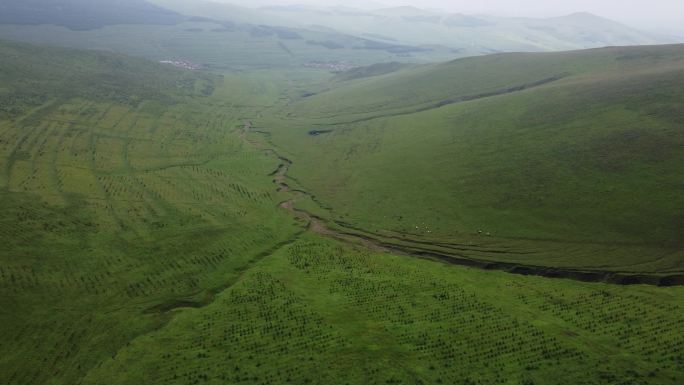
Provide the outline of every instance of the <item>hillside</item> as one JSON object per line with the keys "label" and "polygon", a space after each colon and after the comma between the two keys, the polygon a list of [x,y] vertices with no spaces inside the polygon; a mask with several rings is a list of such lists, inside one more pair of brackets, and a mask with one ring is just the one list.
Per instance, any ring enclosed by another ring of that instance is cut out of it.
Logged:
{"label": "hillside", "polygon": [[[285,68],[310,68],[313,62],[328,71],[337,68],[348,68],[388,61],[421,62],[450,59],[481,52],[468,50],[458,51],[439,45],[412,45],[399,42],[384,42],[374,38],[350,35],[329,29],[291,27],[285,26],[259,11],[225,4],[179,1],[160,2],[163,6],[140,0],[127,0],[122,2],[70,0],[32,0],[28,2],[13,1],[0,5],[0,38],[37,44],[74,48],[112,51],[154,60],[179,60],[188,61],[205,68],[224,69]],[[165,5],[172,6],[175,11],[168,10]]]}
{"label": "hillside", "polygon": [[320,213],[348,230],[355,229],[382,241],[446,256],[531,265],[636,272],[680,272],[684,270],[681,184],[684,141],[683,121],[684,45],[631,48],[614,48],[554,54],[504,54],[466,59],[340,83],[325,91],[306,98],[288,108],[285,120],[272,123],[272,141],[293,157],[292,177],[331,211]]}
{"label": "hillside", "polygon": [[[9,385],[370,384],[612,384],[679,385],[684,369],[684,289],[676,279],[682,257],[650,260],[654,246],[638,244],[644,254],[631,254],[612,240],[677,214],[679,205],[681,102],[680,47],[574,53],[567,56],[499,56],[497,60],[526,65],[537,77],[518,69],[508,83],[501,77],[480,75],[483,88],[531,84],[528,88],[418,111],[409,98],[396,98],[382,114],[401,109],[403,116],[372,116],[355,90],[364,83],[397,83],[396,93],[421,92],[421,105],[479,90],[473,83],[459,92],[450,79],[474,76],[471,68],[457,61],[435,66],[377,65],[353,71],[347,77],[303,69],[191,71],[117,54],[0,42],[0,92],[12,107],[0,114],[0,319],[0,383]],[[592,225],[581,217],[560,221],[578,207],[581,214],[611,215],[628,201],[617,198],[613,207],[597,194],[588,210],[564,184],[569,163],[577,174],[571,184],[596,188],[618,197],[632,187],[640,216],[653,215],[651,222],[632,223],[611,235],[601,232],[603,248],[588,254],[584,234],[624,220],[624,216]],[[453,260],[433,258],[439,252],[557,266],[559,271],[517,270],[518,274],[452,265]],[[612,76],[579,59],[576,73],[542,84],[534,81],[567,66],[550,62],[597,55],[635,61]],[[588,284],[585,276],[571,274],[581,263],[594,269],[623,267],[625,275],[607,274]],[[539,238],[558,233],[573,242],[502,238],[503,232],[532,232]],[[543,190],[549,205],[529,210],[525,188]],[[669,227],[638,236],[658,238],[661,249],[677,250],[677,243],[667,239]],[[350,117],[321,102],[328,92],[349,95],[337,103]],[[434,83],[419,84],[431,70],[446,84],[430,95]],[[503,68],[485,58],[471,63],[485,73]],[[327,127],[318,125],[326,115],[332,124],[363,116],[375,119]],[[405,225],[425,217],[436,220],[415,228]],[[489,234],[471,234],[478,219]],[[561,176],[538,171],[557,166]],[[498,198],[493,212],[482,209]]]}
{"label": "hillside", "polygon": [[296,114],[310,118],[321,117],[329,124],[377,116],[411,112],[510,92],[584,75],[620,73],[646,70],[655,66],[678,66],[684,59],[680,45],[669,46],[612,48],[544,54],[524,53],[499,54],[454,60],[450,62],[422,66],[400,72],[396,72],[358,82],[350,82],[330,89],[292,107]]}
{"label": "hillside", "polygon": [[385,62],[422,63],[443,61],[498,52],[523,51],[551,51],[617,45],[661,44],[670,40],[649,35],[611,21],[590,14],[577,14],[551,19],[496,18],[434,12],[409,7],[371,11],[343,7],[327,8],[300,6],[250,8],[208,1],[164,0],[127,0],[123,2],[68,0],[32,0],[28,2],[13,0],[0,5],[0,38],[81,49],[107,50],[157,60],[184,60],[215,69],[300,68],[345,69]]}
{"label": "hillside", "polygon": [[455,53],[452,49],[438,46],[422,47],[396,43],[386,43],[371,39],[352,36],[333,31],[316,31],[263,25],[245,24],[201,18],[195,18],[175,25],[155,25],[147,24],[135,25],[119,24],[88,31],[76,31],[54,25],[32,25],[0,24],[0,38],[30,43],[81,49],[93,49],[117,52],[153,60],[186,60],[214,70],[241,69],[305,68],[310,63],[323,63],[325,72],[339,64],[345,68],[392,61],[415,62],[440,61],[463,56],[471,52]]}
{"label": "hillside", "polygon": [[144,0],[119,0],[115,2],[104,0],[4,0],[0,6],[0,24],[27,24],[31,25],[52,24],[66,27],[73,30],[89,30],[117,24],[136,24],[167,25],[178,24],[186,18],[168,9],[162,8]]}
{"label": "hillside", "polygon": [[[249,99],[244,91],[237,100],[231,93],[236,88],[250,89],[248,78],[234,79],[180,70],[117,54],[48,48],[0,42],[0,70],[3,111],[0,117],[0,237],[3,246],[0,250],[0,320],[5,332],[0,339],[0,384],[78,383],[88,371],[138,336],[160,328],[169,321],[168,311],[177,307],[202,305],[268,251],[293,236],[298,230],[289,217],[278,210],[271,182],[265,177],[276,165],[276,161],[247,145],[236,132],[245,124],[240,116],[253,114],[267,94]],[[220,107],[213,106],[212,95],[222,102]]]}
{"label": "hillside", "polygon": [[0,90],[0,117],[14,119],[21,116],[32,108],[38,107],[51,100],[68,100],[72,98],[81,98],[96,101],[115,101],[121,104],[135,107],[145,100],[151,99],[170,104],[178,101],[178,94],[190,95],[211,94],[213,86],[213,75],[181,73],[167,66],[155,65],[143,60],[105,52],[66,50],[42,46],[34,46],[8,42],[0,42],[3,70],[0,74],[0,81],[3,86]]}
{"label": "hillside", "polygon": [[[413,45],[439,44],[452,48],[478,52],[482,54],[497,52],[526,51],[553,51],[599,47],[613,45],[638,45],[674,42],[666,38],[652,35],[595,15],[583,13],[554,18],[529,18],[497,17],[485,15],[467,15],[420,9],[408,6],[373,10],[365,10],[342,7],[293,6],[289,7],[268,7],[258,9],[258,15],[273,25],[281,25],[304,28],[323,26],[354,35]],[[166,5],[172,0],[154,0]],[[185,9],[191,15],[193,10]]]}

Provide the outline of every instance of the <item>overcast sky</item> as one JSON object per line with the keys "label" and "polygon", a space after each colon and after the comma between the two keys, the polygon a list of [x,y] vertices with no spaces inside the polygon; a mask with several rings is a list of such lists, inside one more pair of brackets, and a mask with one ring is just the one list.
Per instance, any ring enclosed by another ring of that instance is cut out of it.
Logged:
{"label": "overcast sky", "polygon": [[[469,13],[483,13],[507,16],[528,16],[535,17],[558,16],[576,12],[590,12],[640,28],[662,32],[677,33],[684,36],[684,0],[507,0],[252,0],[252,3],[309,4],[332,5],[330,4],[357,6],[361,4],[386,6],[411,5],[421,8],[438,8],[456,12]],[[244,4],[244,0],[234,0]],[[232,0],[222,0],[228,2]]]}

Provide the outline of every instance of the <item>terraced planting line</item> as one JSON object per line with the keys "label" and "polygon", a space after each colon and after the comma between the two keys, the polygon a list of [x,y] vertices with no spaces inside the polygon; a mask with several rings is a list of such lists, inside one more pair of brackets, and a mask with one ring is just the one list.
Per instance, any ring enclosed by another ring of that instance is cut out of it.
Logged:
{"label": "terraced planting line", "polygon": [[[309,212],[294,207],[297,199],[303,197],[311,198],[313,194],[300,190],[293,190],[286,182],[288,172],[293,163],[291,160],[281,155],[273,147],[263,150],[270,153],[282,162],[271,175],[279,192],[289,192],[294,196],[278,205],[302,221],[308,223],[307,229],[312,232],[347,243],[363,246],[371,250],[427,259],[454,265],[490,270],[504,271],[512,274],[540,276],[550,278],[560,278],[586,282],[599,282],[622,285],[684,286],[684,274],[673,274],[667,275],[628,273],[612,271],[570,269],[481,260],[463,255],[463,251],[484,252],[490,252],[498,254],[507,254],[507,250],[478,249],[478,246],[467,247],[449,247],[450,251],[442,252],[424,247],[424,245],[439,247],[446,244],[404,239],[400,240],[405,244],[395,243],[388,239],[384,239],[356,228],[350,228],[346,231],[340,231],[329,226],[327,221]],[[252,126],[252,122],[246,122],[241,137],[247,141],[246,137]],[[260,146],[258,142],[248,141],[251,145]],[[338,227],[348,228],[344,224],[337,222]]]}
{"label": "terraced planting line", "polygon": [[[264,259],[276,253],[280,250],[298,241],[300,237],[305,231],[301,231],[296,233],[290,238],[275,245],[253,257],[248,264],[242,267],[238,271],[238,275],[224,284],[218,287],[191,295],[184,299],[176,299],[163,303],[154,306],[145,310],[145,313],[167,313],[184,308],[193,308],[197,309],[205,307],[213,303],[216,297],[223,292],[229,289],[239,282],[246,272],[250,270],[255,265]],[[198,300],[192,298],[203,294],[204,298]]]}
{"label": "terraced planting line", "polygon": [[[264,259],[276,253],[280,250],[298,241],[307,230],[300,230],[289,238],[278,243],[252,257],[246,265],[237,270],[238,274],[232,279],[217,287],[192,294],[183,298],[178,298],[156,305],[145,310],[145,313],[157,313],[166,314],[178,309],[187,308],[203,308],[213,303],[217,296],[237,284],[247,271]],[[241,138],[246,140],[246,133],[252,125],[249,121],[245,126],[241,133]],[[283,178],[291,162],[283,157],[278,157],[283,161],[287,162],[288,166],[283,168]],[[207,163],[208,161],[198,165],[202,165]],[[167,324],[164,323],[160,328]],[[147,192],[146,188],[142,188]]]}

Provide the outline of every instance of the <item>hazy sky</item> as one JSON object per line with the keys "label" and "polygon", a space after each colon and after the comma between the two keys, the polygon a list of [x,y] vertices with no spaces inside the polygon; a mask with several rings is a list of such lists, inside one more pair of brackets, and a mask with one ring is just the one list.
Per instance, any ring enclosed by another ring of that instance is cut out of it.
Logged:
{"label": "hazy sky", "polygon": [[[403,5],[411,5],[421,8],[438,8],[456,12],[469,13],[485,13],[506,16],[530,16],[535,17],[558,16],[581,11],[593,13],[640,28],[672,33],[684,34],[684,0],[508,0],[252,0],[252,4],[260,3],[340,5],[358,6],[362,4],[373,6],[380,5],[392,6]],[[244,4],[244,1],[234,0]],[[227,2],[232,0],[221,0]]]}

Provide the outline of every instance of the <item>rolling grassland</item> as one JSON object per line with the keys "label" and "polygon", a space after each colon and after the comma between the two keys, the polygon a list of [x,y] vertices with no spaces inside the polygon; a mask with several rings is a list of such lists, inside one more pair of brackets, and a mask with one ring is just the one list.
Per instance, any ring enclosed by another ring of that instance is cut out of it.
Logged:
{"label": "rolling grassland", "polygon": [[271,141],[297,160],[288,174],[328,209],[317,212],[335,227],[420,250],[482,261],[617,272],[680,274],[684,269],[682,262],[683,169],[684,159],[683,103],[684,53],[682,46],[615,48],[556,54],[507,54],[402,70],[378,76],[337,83],[311,91],[316,94],[299,100],[282,110],[282,120],[262,123],[270,127]]}
{"label": "rolling grassland", "polygon": [[151,381],[156,384],[596,384],[679,384],[684,368],[684,340],[678,331],[682,322],[682,288],[628,287],[521,276],[444,265],[422,260],[360,250],[317,236],[307,235],[259,263],[206,308],[180,310],[169,326],[134,341],[85,377],[85,384],[137,384]]}
{"label": "rolling grassland", "polygon": [[[663,68],[625,70],[624,79],[572,77],[537,85],[535,76],[513,76],[510,84],[494,78],[484,89],[446,90],[413,106],[393,101],[385,118],[363,108],[375,96],[371,92],[337,99],[348,110],[329,120],[335,127],[319,124],[332,111],[322,95],[393,77],[409,77],[425,68],[398,68],[396,72],[344,81],[317,71],[227,71],[221,74],[181,71],[120,55],[0,43],[0,100],[5,100],[0,116],[0,312],[0,383],[11,385],[62,384],[181,384],[591,384],[678,385],[684,377],[684,288],[582,282],[488,271],[432,261],[428,253],[496,262],[657,275],[680,272],[681,256],[672,227],[646,228],[678,213],[678,114],[677,61]],[[608,198],[587,209],[561,181],[569,177],[557,149],[565,143],[563,155],[577,160],[576,177],[598,189],[615,188],[614,207]],[[616,176],[596,166],[597,159],[586,155],[596,150],[600,135],[618,133],[622,125],[634,121],[619,152],[603,151],[607,167],[624,166]],[[637,214],[652,221],[611,228],[637,211],[612,218],[635,198],[654,197]],[[530,204],[526,193],[504,177],[509,172],[525,183],[546,176],[528,188],[547,191],[548,205]],[[446,96],[458,99],[503,88],[510,91],[424,109]],[[587,92],[598,92],[602,104],[589,108],[579,102]],[[494,213],[481,209],[507,192]],[[643,159],[630,152],[636,144],[650,150]],[[644,140],[637,128],[647,122],[651,136]],[[635,95],[631,110],[624,105],[623,94]],[[568,218],[569,206],[587,217]],[[544,173],[545,167],[561,169],[559,176]],[[415,229],[422,217],[437,221]],[[570,110],[559,106],[573,106],[579,118],[569,119]],[[630,93],[636,78],[643,92]],[[487,173],[463,172],[476,165]],[[549,111],[558,119],[558,127],[550,124]],[[545,80],[557,70],[538,73]],[[595,127],[589,136],[582,123]]]}
{"label": "rolling grassland", "polygon": [[[134,86],[109,97],[109,89],[92,98],[74,97],[54,90],[68,90],[69,84],[51,84],[46,102],[38,106],[27,105],[0,123],[1,206],[0,235],[4,243],[0,255],[0,282],[3,334],[0,340],[0,382],[7,384],[78,383],[85,373],[102,360],[113,355],[132,338],[163,326],[170,318],[170,311],[176,307],[202,306],[257,261],[300,231],[287,214],[276,209],[278,199],[267,176],[277,165],[275,160],[253,148],[240,137],[244,116],[254,115],[262,106],[259,98],[249,99],[251,90],[272,97],[265,88],[251,88],[249,80],[215,80],[222,87],[241,87],[239,101],[223,90],[220,105],[214,105],[206,97],[159,85],[168,79],[172,85],[186,75],[153,64],[133,62],[137,71],[149,71],[148,87],[172,99],[142,97],[133,104],[116,101],[120,99],[133,100]],[[75,51],[60,55],[66,66],[76,66],[98,78],[98,71],[112,75],[117,69],[110,67],[109,57],[89,63],[90,55]],[[3,47],[26,60],[43,58],[25,48]]]}

